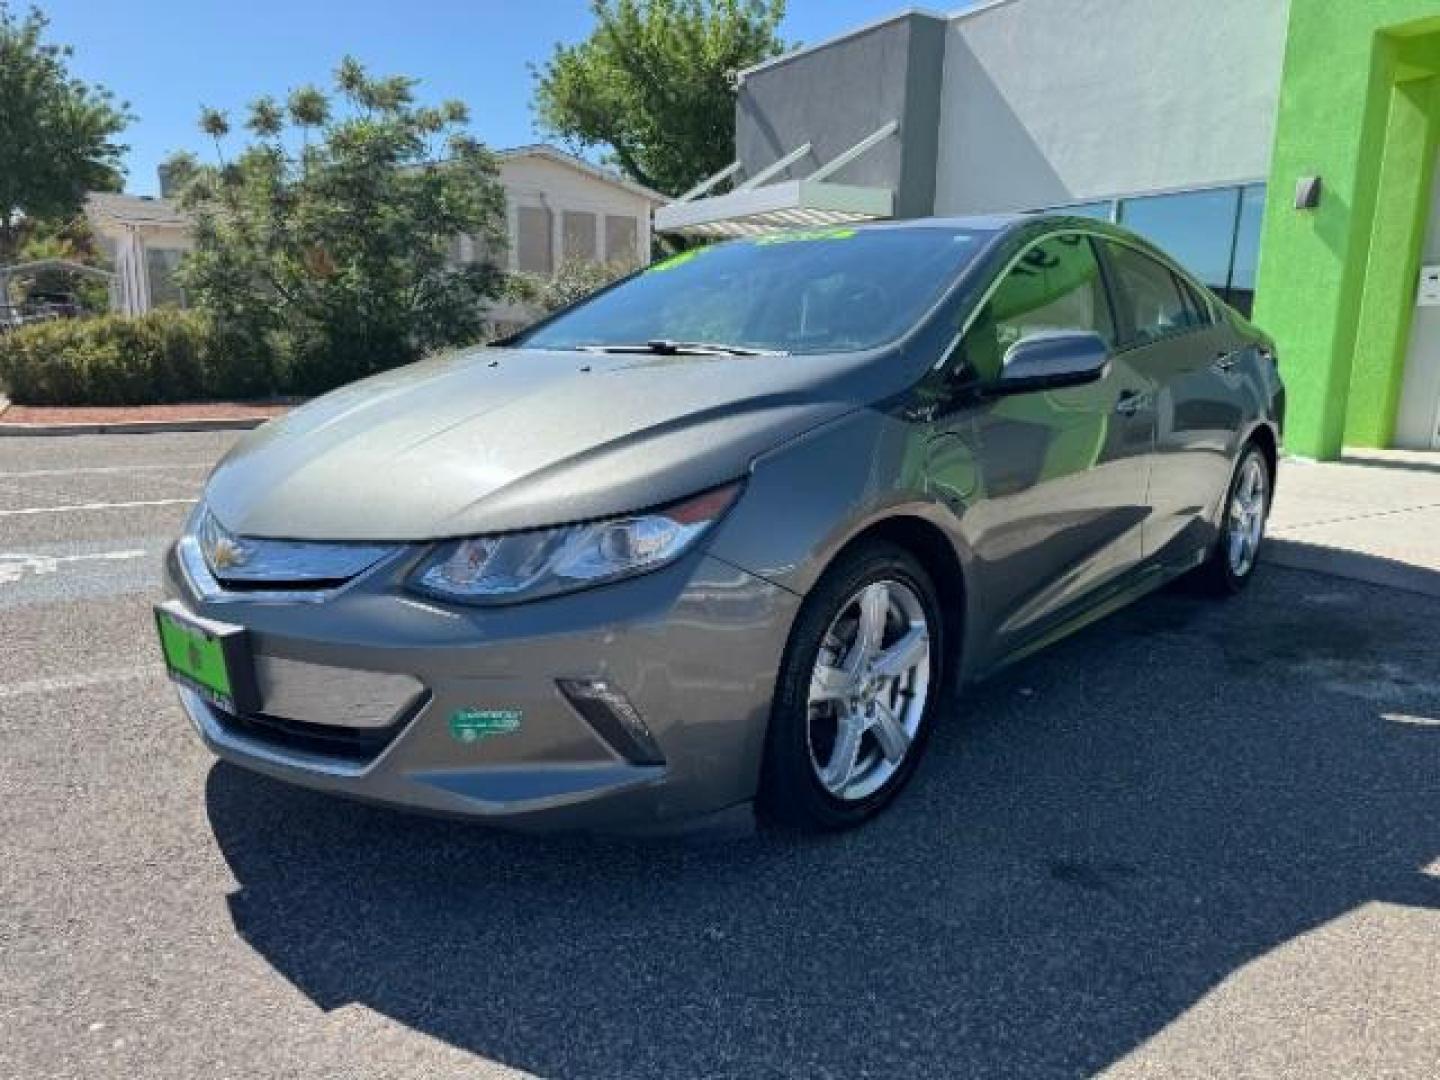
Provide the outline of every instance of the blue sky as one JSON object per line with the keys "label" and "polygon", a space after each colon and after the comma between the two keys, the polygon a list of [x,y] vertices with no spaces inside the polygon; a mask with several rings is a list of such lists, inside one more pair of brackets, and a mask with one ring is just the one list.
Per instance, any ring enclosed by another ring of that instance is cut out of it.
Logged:
{"label": "blue sky", "polygon": [[[173,150],[209,151],[194,125],[201,104],[227,109],[238,120],[247,102],[264,91],[283,96],[288,89],[308,81],[324,85],[338,58],[352,52],[377,73],[401,73],[422,78],[421,95],[426,101],[458,97],[472,106],[475,134],[494,147],[537,141],[529,108],[531,82],[526,65],[547,58],[555,42],[583,39],[592,23],[585,0],[177,0],[39,0],[52,19],[51,40],[74,45],[76,74],[111,87],[140,117],[124,135],[129,146],[127,191],[155,194],[155,166]],[[791,0],[783,35],[790,41],[812,43],[904,8],[907,0]],[[965,5],[953,0],[936,6],[945,11]]]}

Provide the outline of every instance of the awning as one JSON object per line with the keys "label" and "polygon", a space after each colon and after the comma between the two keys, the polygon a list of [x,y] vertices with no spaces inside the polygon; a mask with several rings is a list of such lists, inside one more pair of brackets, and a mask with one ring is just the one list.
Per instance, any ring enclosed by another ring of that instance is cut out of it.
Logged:
{"label": "awning", "polygon": [[895,197],[893,189],[832,183],[828,178],[898,131],[898,123],[892,120],[841,154],[817,168],[806,178],[771,182],[771,178],[787,170],[812,150],[809,142],[794,149],[728,193],[704,198],[699,197],[741,170],[740,162],[735,162],[654,214],[656,231],[708,238],[723,238],[760,234],[786,229],[831,226],[893,217]]}
{"label": "awning", "polygon": [[656,211],[655,228],[660,231],[701,237],[718,238],[751,235],[798,227],[826,226],[887,218],[893,216],[894,196],[891,190],[798,180],[775,184],[749,191],[740,191],[687,203],[672,203]]}

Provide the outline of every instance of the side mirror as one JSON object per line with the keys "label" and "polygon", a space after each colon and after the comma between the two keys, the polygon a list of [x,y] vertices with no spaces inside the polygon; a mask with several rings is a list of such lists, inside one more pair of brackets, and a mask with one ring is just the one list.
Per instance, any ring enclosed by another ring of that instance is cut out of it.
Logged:
{"label": "side mirror", "polygon": [[1098,334],[1091,332],[1063,331],[1045,331],[1024,338],[1007,350],[999,379],[988,388],[994,393],[1010,394],[1077,386],[1097,381],[1107,374],[1111,358],[1108,346]]}

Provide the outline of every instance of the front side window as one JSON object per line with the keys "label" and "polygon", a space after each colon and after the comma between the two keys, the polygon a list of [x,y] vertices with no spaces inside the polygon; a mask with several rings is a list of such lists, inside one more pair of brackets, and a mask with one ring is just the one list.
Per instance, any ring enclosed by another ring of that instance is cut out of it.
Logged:
{"label": "front side window", "polygon": [[1106,241],[1107,250],[1121,292],[1125,301],[1121,308],[1128,309],[1129,321],[1122,329],[1122,336],[1129,344],[1142,345],[1190,328],[1195,318],[1187,306],[1176,277],[1167,266],[1127,245]]}
{"label": "front side window", "polygon": [[1031,247],[1016,262],[974,318],[963,342],[964,360],[977,377],[987,381],[998,377],[1008,350],[1024,338],[1044,331],[1087,331],[1099,334],[1110,346],[1116,344],[1113,320],[1100,267],[1090,240],[1081,234],[1062,234],[1044,239]]}
{"label": "front side window", "polygon": [[838,228],[776,234],[692,249],[656,264],[615,287],[592,297],[525,335],[515,343],[520,348],[554,349],[625,347],[656,341],[709,343],[749,350],[803,354],[866,350],[893,341],[915,325],[983,247],[989,233],[954,228],[920,226],[870,229]]}

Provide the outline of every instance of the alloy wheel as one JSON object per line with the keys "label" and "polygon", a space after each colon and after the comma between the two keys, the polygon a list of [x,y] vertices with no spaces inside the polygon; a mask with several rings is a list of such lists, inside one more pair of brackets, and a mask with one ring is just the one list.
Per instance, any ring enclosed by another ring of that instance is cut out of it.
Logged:
{"label": "alloy wheel", "polygon": [[1263,534],[1268,506],[1268,479],[1265,465],[1258,454],[1252,452],[1245,460],[1233,492],[1227,517],[1226,546],[1230,571],[1237,578],[1244,577],[1253,568]]}
{"label": "alloy wheel", "polygon": [[869,583],[852,595],[841,607],[825,633],[812,675],[808,700],[807,735],[812,768],[820,783],[833,798],[848,802],[864,799],[880,789],[899,770],[919,733],[931,688],[931,631],[924,606],[914,589],[899,580],[883,579]]}

